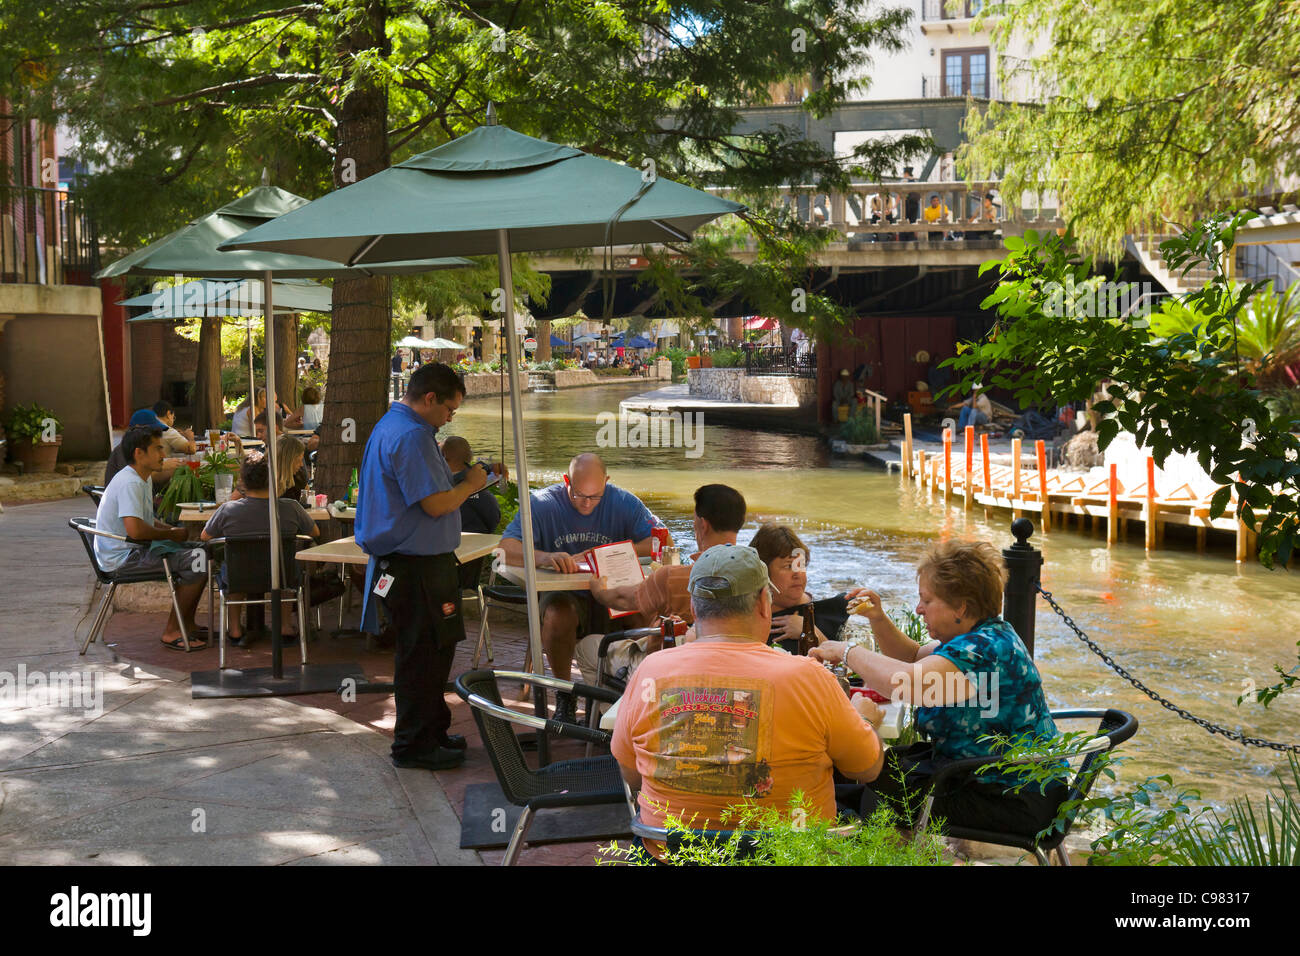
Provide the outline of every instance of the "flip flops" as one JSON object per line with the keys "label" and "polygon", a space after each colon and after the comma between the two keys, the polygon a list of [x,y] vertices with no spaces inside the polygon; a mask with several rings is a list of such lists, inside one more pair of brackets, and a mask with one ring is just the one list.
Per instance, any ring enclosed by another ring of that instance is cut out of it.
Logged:
{"label": "flip flops", "polygon": [[[161,641],[165,647],[175,650],[186,651],[185,645],[183,639],[179,636],[169,641],[165,640]],[[204,650],[207,646],[206,640],[197,636],[191,637],[189,651]]]}

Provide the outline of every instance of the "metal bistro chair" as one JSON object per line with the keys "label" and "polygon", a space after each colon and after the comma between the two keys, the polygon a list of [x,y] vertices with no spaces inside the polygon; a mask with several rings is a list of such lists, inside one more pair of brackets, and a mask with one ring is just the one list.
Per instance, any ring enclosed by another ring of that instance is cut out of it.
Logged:
{"label": "metal bistro chair", "polygon": [[169,588],[172,602],[182,634],[183,647],[189,651],[189,637],[177,598],[175,585],[169,564],[163,560],[161,570],[143,569],[130,569],[107,571],[100,564],[94,549],[93,539],[98,536],[145,548],[151,543],[98,529],[94,518],[78,517],[69,519],[68,525],[78,533],[85,549],[96,577],[94,592],[98,593],[102,587],[107,586],[107,590],[97,610],[90,630],[79,653],[85,656],[89,647],[100,635],[111,613],[114,595],[119,586],[128,584],[166,582]]}
{"label": "metal bistro chair", "polygon": [[[1098,755],[1108,752],[1134,735],[1138,727],[1138,720],[1129,713],[1114,709],[1101,710],[1071,710],[1052,713],[1053,720],[1094,719],[1099,721],[1097,736],[1078,752],[1085,756],[1060,803],[1086,798],[1096,775],[1089,772]],[[1032,852],[1040,866],[1051,865],[1047,853],[1054,851],[1061,866],[1071,865],[1063,843],[1074,821],[1072,815],[1061,830],[1052,832],[1040,841],[1031,836],[985,830],[970,826],[948,824],[944,830],[946,836],[1011,847]],[[932,777],[929,792],[917,819],[915,829],[918,834],[924,830],[929,820],[936,792],[991,761],[986,756],[958,760],[946,765]],[[1060,758],[1044,755],[1024,758],[1008,765],[1030,764]]]}
{"label": "metal bistro chair", "polygon": [[95,505],[98,506],[105,490],[105,486],[91,485],[82,486],[82,491],[89,496]]}
{"label": "metal bistro chair", "polygon": [[[478,585],[476,589],[480,618],[480,628],[473,658],[473,667],[478,668],[485,649],[489,668],[494,664],[494,656],[488,620],[490,608],[494,606],[518,606],[527,604],[526,596],[523,588],[515,585],[495,583],[498,576],[493,568],[486,585]],[[529,662],[525,661],[525,670],[529,666]]]}
{"label": "metal bistro chair", "polygon": [[584,740],[608,746],[612,736],[606,732],[515,711],[503,706],[497,679],[544,686],[557,691],[593,696],[612,703],[618,696],[601,688],[523,672],[477,669],[456,677],[456,693],[471,706],[479,731],[506,800],[524,809],[508,843],[502,866],[515,864],[537,811],[607,804],[626,804],[633,811],[615,759],[610,755],[559,761],[534,770],[528,766],[512,725],[516,724],[566,738]]}
{"label": "metal bistro chair", "polygon": [[[219,668],[226,668],[226,614],[228,606],[258,605],[270,607],[271,599],[268,593],[271,589],[270,535],[229,536],[203,542],[209,554],[209,588],[214,581],[212,570],[218,549],[224,549],[223,567],[226,573],[226,586],[220,587],[219,626]],[[292,557],[300,544],[313,542],[309,535],[281,535],[281,583],[292,587],[282,587],[281,603],[295,602],[298,608],[299,640],[302,664],[307,664],[306,634],[307,628],[304,592],[304,575]],[[262,594],[268,596],[253,599],[229,600],[227,596],[229,592],[245,594]],[[282,596],[287,591],[291,593],[290,597]]]}
{"label": "metal bistro chair", "polygon": [[669,830],[665,828],[652,826],[642,822],[638,813],[633,819],[631,826],[632,833],[643,840],[653,840],[664,844],[669,853],[679,851],[688,840],[724,844],[739,833],[739,845],[737,849],[737,858],[751,857],[757,848],[757,838],[762,831],[742,831],[688,828]]}

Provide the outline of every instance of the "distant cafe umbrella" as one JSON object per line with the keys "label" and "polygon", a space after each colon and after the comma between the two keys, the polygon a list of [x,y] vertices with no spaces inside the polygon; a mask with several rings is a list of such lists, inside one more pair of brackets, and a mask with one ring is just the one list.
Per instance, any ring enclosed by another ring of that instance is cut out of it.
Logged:
{"label": "distant cafe umbrella", "polygon": [[[250,389],[254,382],[251,330],[255,325],[247,319],[263,314],[262,283],[255,279],[196,279],[120,301],[119,305],[134,308],[148,308],[149,312],[127,319],[131,323],[217,316],[243,318],[242,326],[250,333],[248,344],[248,362]],[[292,279],[275,281],[273,297],[277,314],[307,312],[330,313],[332,309],[332,292],[329,287],[308,280]]]}
{"label": "distant cafe umbrella", "polygon": [[[224,244],[226,248],[311,255],[357,267],[418,257],[497,254],[501,289],[513,290],[510,255],[516,252],[688,240],[696,229],[715,218],[746,207],[660,177],[645,177],[642,169],[591,156],[575,148],[530,137],[496,123],[494,108],[489,104],[486,124],[452,141],[340,189]],[[503,296],[516,472],[521,490],[529,488],[513,294]],[[544,673],[533,548],[522,548],[532,662],[538,674]],[[519,495],[522,540],[532,542],[533,529],[529,494]]]}
{"label": "distant cafe umbrella", "polygon": [[[469,261],[461,258],[419,262],[397,261],[356,268],[341,266],[338,262],[281,251],[224,251],[217,247],[308,203],[306,199],[269,185],[264,171],[262,184],[236,199],[103,268],[94,277],[98,279],[129,275],[261,278],[265,300],[265,344],[267,355],[274,356],[275,278],[343,277],[378,273],[407,274],[470,265]],[[289,669],[288,673],[282,665],[279,540],[279,519],[275,495],[268,500],[271,578],[272,668],[226,672],[222,660],[216,672],[196,672],[192,679],[192,694],[197,697],[253,696],[317,692],[337,689],[342,678],[356,675],[356,665]],[[266,395],[275,396],[274,360],[266,362]],[[268,473],[276,475],[276,442],[267,442]]]}

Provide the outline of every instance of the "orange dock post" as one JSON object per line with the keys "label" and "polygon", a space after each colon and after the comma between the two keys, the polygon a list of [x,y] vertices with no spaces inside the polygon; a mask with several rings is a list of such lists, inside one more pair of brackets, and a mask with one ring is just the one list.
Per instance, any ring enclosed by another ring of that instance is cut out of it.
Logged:
{"label": "orange dock post", "polygon": [[1021,485],[1021,468],[1022,438],[1012,438],[1013,477],[1013,491],[1012,500],[1013,520],[1021,517],[1022,512],[1020,507],[1022,490]]}
{"label": "orange dock post", "polygon": [[1156,519],[1157,507],[1155,501],[1156,496],[1155,487],[1155,465],[1153,457],[1147,456],[1147,479],[1144,511],[1145,529],[1145,548],[1148,552],[1156,547]]}
{"label": "orange dock post", "polygon": [[1113,462],[1109,465],[1108,486],[1108,516],[1107,539],[1108,546],[1118,542],[1118,491],[1117,464]]}
{"label": "orange dock post", "polygon": [[904,413],[904,443],[902,461],[902,477],[905,480],[911,477],[912,462],[912,427],[911,412]]}
{"label": "orange dock post", "polygon": [[[983,476],[983,491],[987,498],[991,495],[991,487],[990,468],[988,444],[988,437],[987,433],[982,433],[980,437],[982,468]],[[991,517],[991,512],[987,504],[984,509],[986,518]]]}
{"label": "orange dock post", "polygon": [[950,429],[945,428],[943,432],[944,458],[944,478],[943,499],[946,504],[950,500],[952,488],[951,458],[952,448],[952,433]]}
{"label": "orange dock post", "polygon": [[1050,504],[1047,487],[1045,444],[1044,440],[1036,440],[1036,454],[1039,477],[1039,485],[1042,504],[1042,531],[1047,532],[1050,528]]}
{"label": "orange dock post", "polygon": [[974,477],[973,464],[974,442],[974,426],[966,425],[964,432],[965,467],[964,484],[964,510],[971,510],[973,503],[973,489]]}

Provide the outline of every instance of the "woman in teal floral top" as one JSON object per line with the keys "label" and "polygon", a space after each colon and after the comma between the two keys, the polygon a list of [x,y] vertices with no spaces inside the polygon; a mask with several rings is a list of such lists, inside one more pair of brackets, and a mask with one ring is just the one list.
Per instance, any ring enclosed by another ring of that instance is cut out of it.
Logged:
{"label": "woman in teal floral top", "polygon": [[[887,753],[885,769],[864,795],[861,809],[866,816],[883,799],[910,821],[923,803],[930,777],[948,761],[970,757],[996,755],[984,736],[1051,738],[1057,735],[1042,689],[1040,676],[1019,635],[999,616],[1006,572],[994,548],[986,542],[947,541],[934,546],[918,565],[919,614],[933,640],[920,646],[900,632],[884,612],[878,595],[871,591],[850,592],[849,599],[862,601],[858,611],[869,619],[880,653],[838,642],[825,642],[810,653],[824,661],[839,662],[849,652],[848,666],[874,691],[916,705],[916,723],[929,741]],[[1029,785],[1016,794],[1007,791],[1014,778],[986,773],[936,797],[932,817],[971,827],[1033,835],[1049,824],[1063,793],[1063,784],[1049,785],[1045,792]]]}

